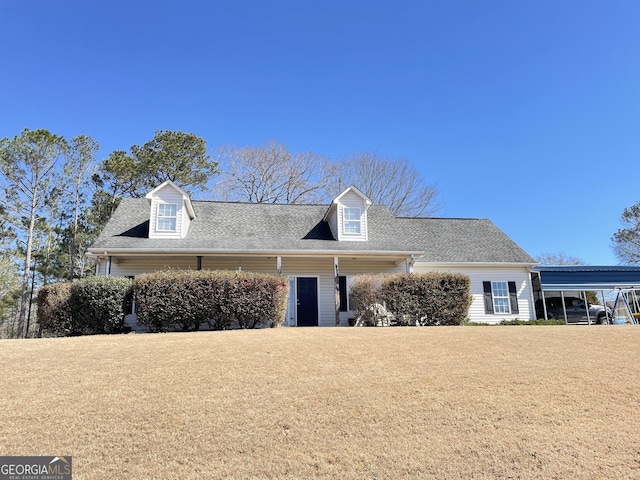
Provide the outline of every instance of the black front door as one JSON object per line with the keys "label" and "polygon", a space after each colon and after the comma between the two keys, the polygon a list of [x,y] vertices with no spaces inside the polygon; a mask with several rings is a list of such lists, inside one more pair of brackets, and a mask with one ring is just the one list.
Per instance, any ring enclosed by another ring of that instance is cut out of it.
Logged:
{"label": "black front door", "polygon": [[318,326],[318,306],[317,283],[317,278],[309,277],[297,277],[297,326]]}

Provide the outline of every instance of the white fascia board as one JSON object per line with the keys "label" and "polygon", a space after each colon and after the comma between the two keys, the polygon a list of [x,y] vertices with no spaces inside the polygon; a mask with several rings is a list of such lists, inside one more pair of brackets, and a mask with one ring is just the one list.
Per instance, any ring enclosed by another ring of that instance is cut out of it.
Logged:
{"label": "white fascia board", "polygon": [[301,257],[314,256],[335,256],[342,257],[346,256],[355,257],[388,256],[400,256],[410,258],[424,253],[420,251],[358,251],[346,250],[342,251],[330,250],[280,250],[276,251],[272,250],[245,250],[211,249],[207,250],[197,249],[138,249],[118,248],[102,249],[90,249],[88,255],[93,256],[116,255],[153,256],[164,255],[178,256],[195,255],[235,255],[258,256],[297,256]]}
{"label": "white fascia board", "polygon": [[484,268],[491,267],[497,268],[512,267],[516,267],[520,268],[524,267],[531,268],[539,264],[535,263],[525,263],[503,262],[427,262],[416,260],[416,264],[429,267],[452,267],[456,268],[467,267],[480,267]]}
{"label": "white fascia board", "polygon": [[350,186],[346,189],[333,200],[333,203],[338,203],[343,196],[352,191],[362,198],[369,207],[372,203],[371,199],[368,197],[360,190],[356,187],[352,185],[353,186]]}

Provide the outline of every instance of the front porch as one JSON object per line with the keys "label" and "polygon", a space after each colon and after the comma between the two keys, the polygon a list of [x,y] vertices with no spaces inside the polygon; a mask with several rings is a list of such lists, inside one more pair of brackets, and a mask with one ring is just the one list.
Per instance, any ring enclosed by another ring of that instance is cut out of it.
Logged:
{"label": "front porch", "polygon": [[[318,255],[311,256],[289,255],[277,256],[265,255],[140,255],[112,254],[99,257],[97,265],[97,274],[129,277],[134,278],[138,275],[165,269],[218,270],[236,270],[283,275],[289,279],[290,294],[285,326],[348,326],[348,320],[352,315],[349,310],[348,299],[348,290],[352,276],[367,273],[390,273],[411,272],[413,267],[411,255],[376,255],[340,256]],[[135,329],[135,310],[127,319],[128,325]]]}

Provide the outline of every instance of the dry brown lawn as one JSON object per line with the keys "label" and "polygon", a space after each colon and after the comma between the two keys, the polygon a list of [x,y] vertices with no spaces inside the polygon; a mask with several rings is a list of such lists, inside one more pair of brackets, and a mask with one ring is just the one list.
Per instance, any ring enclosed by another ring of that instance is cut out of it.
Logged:
{"label": "dry brown lawn", "polygon": [[83,337],[79,338],[0,341],[0,366],[2,370],[2,400],[0,410],[0,455],[72,455],[75,479],[327,478],[348,479],[427,478],[619,479],[640,477],[640,328],[632,326],[586,327],[524,327],[318,328]]}

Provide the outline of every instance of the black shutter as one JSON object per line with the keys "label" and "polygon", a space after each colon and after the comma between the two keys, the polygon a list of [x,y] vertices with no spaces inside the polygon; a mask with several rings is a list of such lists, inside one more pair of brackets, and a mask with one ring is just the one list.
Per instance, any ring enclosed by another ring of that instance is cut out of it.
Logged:
{"label": "black shutter", "polygon": [[509,295],[510,301],[511,313],[515,313],[515,314],[519,313],[518,301],[517,294],[516,283],[514,282],[508,282]]}
{"label": "black shutter", "polygon": [[339,285],[340,305],[339,309],[342,313],[348,311],[347,296],[347,281],[346,276],[339,276]]}
{"label": "black shutter", "polygon": [[485,314],[494,314],[493,304],[491,282],[485,281],[484,283],[483,281],[484,298]]}

